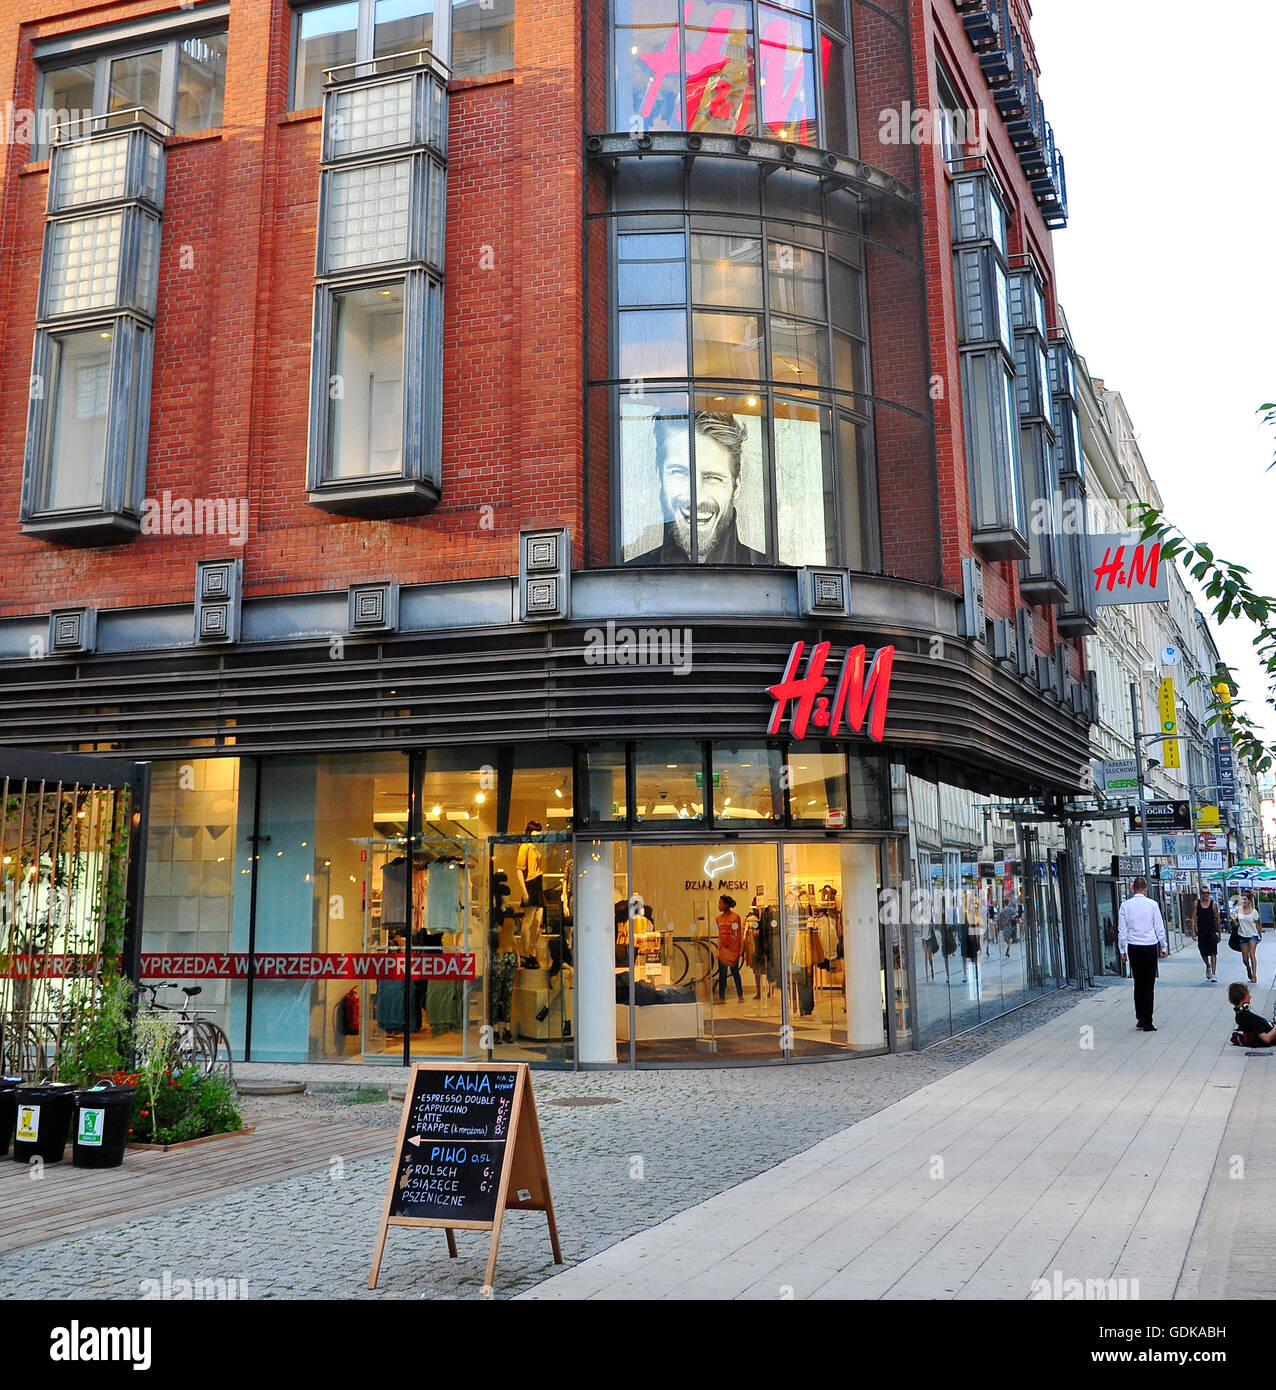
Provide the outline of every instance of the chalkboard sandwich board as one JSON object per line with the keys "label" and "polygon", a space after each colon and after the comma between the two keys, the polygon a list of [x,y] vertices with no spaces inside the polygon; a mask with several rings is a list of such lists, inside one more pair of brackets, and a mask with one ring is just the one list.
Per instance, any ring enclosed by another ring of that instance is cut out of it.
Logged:
{"label": "chalkboard sandwich board", "polygon": [[404,1103],[394,1161],[368,1285],[376,1288],[388,1229],[392,1226],[437,1227],[445,1230],[450,1257],[458,1256],[454,1230],[489,1230],[491,1235],[484,1287],[492,1288],[503,1214],[508,1209],[546,1211],[554,1261],[562,1263],[541,1137],[527,1064],[422,1064],[415,1065]]}

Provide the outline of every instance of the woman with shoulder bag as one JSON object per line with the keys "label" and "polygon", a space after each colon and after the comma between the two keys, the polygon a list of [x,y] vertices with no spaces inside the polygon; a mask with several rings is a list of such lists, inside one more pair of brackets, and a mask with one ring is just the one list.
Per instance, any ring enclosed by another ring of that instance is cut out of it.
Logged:
{"label": "woman with shoulder bag", "polygon": [[1247,892],[1242,895],[1241,909],[1236,917],[1236,929],[1250,982],[1257,982],[1256,950],[1261,934],[1261,918],[1254,905],[1253,895]]}

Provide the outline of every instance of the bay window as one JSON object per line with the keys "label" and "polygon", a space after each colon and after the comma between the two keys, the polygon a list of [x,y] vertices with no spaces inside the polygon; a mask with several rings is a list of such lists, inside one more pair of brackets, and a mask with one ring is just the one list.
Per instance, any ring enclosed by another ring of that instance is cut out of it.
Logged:
{"label": "bay window", "polygon": [[[309,502],[326,510],[349,515],[405,515],[430,510],[438,500],[441,479],[442,281],[446,203],[446,71],[426,54],[418,64],[363,77],[338,73],[324,90],[323,162],[317,238],[308,471]],[[405,6],[397,6],[394,19],[403,21]]]}
{"label": "bay window", "polygon": [[337,0],[333,3],[295,6],[293,53],[292,109],[307,109],[321,105],[324,96],[324,71],[354,64],[376,64],[378,71],[385,71],[385,60],[397,56],[405,66],[416,61],[416,53],[428,50],[443,63],[447,60],[447,21],[446,0],[437,0],[443,7],[442,14],[436,14],[436,0]]}

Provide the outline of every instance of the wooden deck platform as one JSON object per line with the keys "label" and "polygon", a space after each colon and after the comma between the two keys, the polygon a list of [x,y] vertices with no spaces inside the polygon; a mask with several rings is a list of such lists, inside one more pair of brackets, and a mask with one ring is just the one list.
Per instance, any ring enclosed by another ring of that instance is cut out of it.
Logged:
{"label": "wooden deck platform", "polygon": [[69,1143],[64,1162],[46,1166],[42,1177],[35,1179],[26,1165],[0,1157],[0,1253],[124,1221],[327,1166],[335,1155],[348,1160],[391,1153],[396,1138],[393,1130],[350,1127],[306,1119],[260,1120],[251,1134],[169,1152],[128,1150],[122,1167],[106,1169],[73,1168]]}

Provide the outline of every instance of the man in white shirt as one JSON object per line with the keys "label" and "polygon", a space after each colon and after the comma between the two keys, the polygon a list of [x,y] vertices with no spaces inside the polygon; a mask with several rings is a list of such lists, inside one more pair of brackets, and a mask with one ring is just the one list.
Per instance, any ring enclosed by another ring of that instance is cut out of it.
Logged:
{"label": "man in white shirt", "polygon": [[1168,957],[1168,943],[1162,915],[1158,904],[1147,896],[1147,880],[1141,876],[1133,880],[1131,896],[1122,904],[1119,912],[1118,945],[1123,962],[1128,959],[1134,982],[1134,998],[1137,1028],[1143,1031],[1157,1031],[1153,1023],[1154,993],[1158,956]]}

